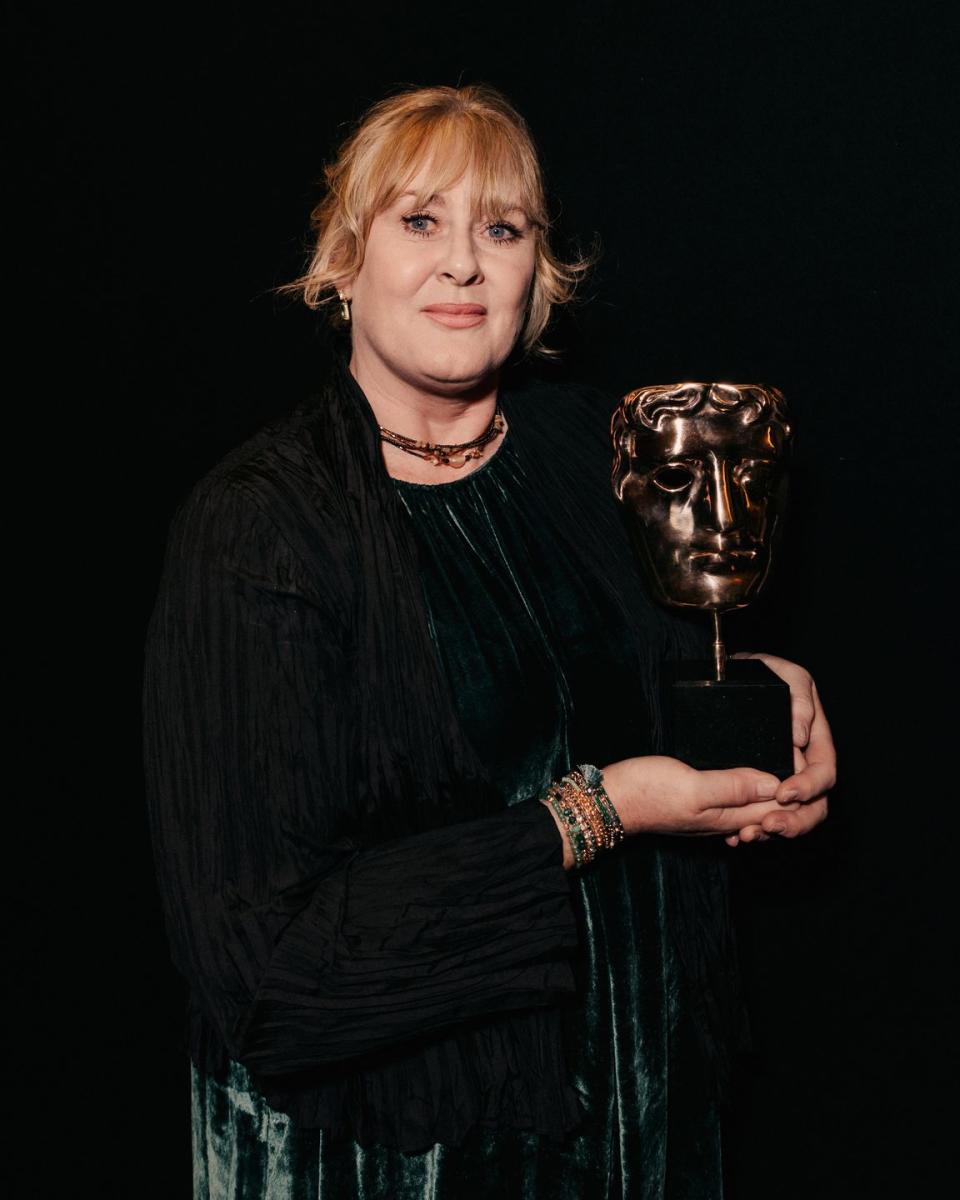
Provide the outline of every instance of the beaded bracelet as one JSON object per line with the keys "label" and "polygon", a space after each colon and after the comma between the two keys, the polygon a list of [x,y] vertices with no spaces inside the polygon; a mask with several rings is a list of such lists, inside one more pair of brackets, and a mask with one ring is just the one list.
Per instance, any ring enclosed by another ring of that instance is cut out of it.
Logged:
{"label": "beaded bracelet", "polygon": [[576,868],[588,865],[601,850],[614,848],[625,837],[625,831],[614,806],[603,785],[602,771],[590,764],[582,764],[566,775],[560,781],[549,784],[539,798],[548,804],[567,830]]}
{"label": "beaded bracelet", "polygon": [[574,808],[561,785],[552,782],[543,792],[540,799],[546,802],[566,829],[575,865],[578,869],[593,857],[587,844],[578,810]]}
{"label": "beaded bracelet", "polygon": [[602,822],[607,834],[606,849],[612,849],[625,838],[625,831],[617,811],[604,786],[602,772],[596,767],[590,764],[581,764],[571,775],[581,791],[592,798],[599,809]]}

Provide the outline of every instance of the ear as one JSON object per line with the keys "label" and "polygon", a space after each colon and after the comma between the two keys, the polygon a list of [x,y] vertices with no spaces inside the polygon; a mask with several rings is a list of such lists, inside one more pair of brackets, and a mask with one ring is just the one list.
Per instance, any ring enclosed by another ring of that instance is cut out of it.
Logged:
{"label": "ear", "polygon": [[330,284],[334,288],[339,299],[348,301],[352,299],[352,290],[356,277],[356,273],[334,277]]}

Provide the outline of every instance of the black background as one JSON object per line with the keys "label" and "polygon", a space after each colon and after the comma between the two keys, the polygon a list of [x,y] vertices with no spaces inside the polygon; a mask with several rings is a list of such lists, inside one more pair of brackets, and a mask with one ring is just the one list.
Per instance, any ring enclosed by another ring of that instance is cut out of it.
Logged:
{"label": "black background", "polygon": [[579,308],[555,328],[568,374],[611,390],[684,378],[761,379],[785,390],[799,429],[790,526],[778,577],[758,608],[730,622],[735,645],[786,654],[814,672],[836,732],[842,770],[828,823],[804,841],[731,850],[758,1049],[745,1069],[729,1137],[730,1191],[736,1199],[929,1195],[952,1152],[953,1009],[949,978],[956,810],[950,716],[958,377],[948,368],[957,198],[956,133],[949,122],[953,33],[948,3],[657,2],[560,4],[538,12],[499,7],[279,4],[248,19],[229,9],[128,8],[126,19],[25,7],[13,17],[16,81],[9,112],[29,158],[16,183],[31,221],[8,227],[9,251],[27,261],[13,351],[26,368],[8,404],[8,475],[23,468],[22,502],[11,514],[16,618],[11,649],[26,649],[28,669],[13,718],[29,781],[9,806],[27,828],[6,855],[5,907],[18,937],[10,962],[13,1062],[6,1091],[24,1127],[11,1166],[21,1195],[59,1195],[84,1180],[102,1197],[189,1197],[188,1075],[181,1047],[181,990],[168,962],[152,875],[139,765],[139,660],[169,517],[188,486],[231,445],[300,398],[321,374],[327,351],[317,318],[270,291],[299,272],[320,167],[354,118],[397,85],[487,81],[502,88],[529,120],[544,156],[561,250],[599,238],[604,254]]}

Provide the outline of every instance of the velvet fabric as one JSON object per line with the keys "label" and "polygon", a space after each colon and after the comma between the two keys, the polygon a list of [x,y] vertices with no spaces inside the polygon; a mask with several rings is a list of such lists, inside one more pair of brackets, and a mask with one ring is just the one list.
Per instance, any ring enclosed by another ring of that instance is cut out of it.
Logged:
{"label": "velvet fabric", "polygon": [[[211,621],[230,645],[228,687],[237,690],[238,652],[279,657],[273,677],[251,671],[251,692],[299,690],[298,712],[322,682],[339,681],[340,721],[325,722],[355,731],[356,701],[328,660],[347,649],[364,666],[362,637],[345,642],[334,590],[351,586],[342,562],[311,559],[303,526],[289,527],[290,479],[317,504],[317,467],[340,430],[322,419],[338,412],[371,425],[366,399],[341,363],[326,409],[315,407],[236,454],[196,491],[176,524],[148,654],[148,765],[192,782],[152,791],[155,841],[175,960],[193,985],[191,1020],[195,1195],[202,1200],[244,1196],[377,1197],[545,1196],[710,1197],[721,1195],[718,1109],[729,1041],[739,1014],[722,865],[712,846],[636,837],[580,873],[561,871],[559,834],[536,794],[577,761],[605,762],[658,749],[657,668],[662,659],[698,651],[696,629],[654,607],[645,595],[609,481],[608,399],[578,388],[505,388],[507,434],[479,471],[435,487],[381,478],[351,499],[380,510],[380,558],[415,648],[426,649],[439,683],[380,690],[401,707],[378,733],[387,744],[412,714],[421,727],[405,754],[447,730],[445,775],[466,779],[444,817],[411,804],[401,836],[377,836],[377,805],[363,813],[339,798],[312,815],[327,793],[272,792],[254,812],[265,835],[268,825],[311,812],[310,856],[282,889],[268,877],[274,924],[252,920],[249,904],[233,904],[234,925],[210,907],[223,901],[189,876],[177,810],[195,817],[193,846],[224,836],[223,780],[198,803],[196,781],[230,745],[229,729],[257,707],[215,706],[214,748],[187,764],[169,746],[186,732],[177,722],[210,691]],[[273,774],[257,736],[244,773],[227,778],[242,812]],[[391,760],[384,772],[402,797],[403,765]],[[201,604],[185,635],[184,599]],[[388,834],[399,828],[396,810],[380,822]],[[332,507],[328,479],[321,519]],[[238,853],[258,858],[245,837]]]}

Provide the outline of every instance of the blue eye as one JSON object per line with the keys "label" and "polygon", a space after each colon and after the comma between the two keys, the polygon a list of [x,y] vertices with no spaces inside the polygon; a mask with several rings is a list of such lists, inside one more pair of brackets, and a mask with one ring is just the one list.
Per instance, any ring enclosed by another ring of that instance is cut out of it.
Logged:
{"label": "blue eye", "polygon": [[401,219],[409,231],[418,236],[428,237],[432,235],[432,229],[430,229],[430,223],[435,223],[435,218],[426,213],[416,213],[401,218]]}
{"label": "blue eye", "polygon": [[522,236],[516,227],[506,222],[498,221],[487,226],[487,233],[493,241],[510,242],[518,239]]}

